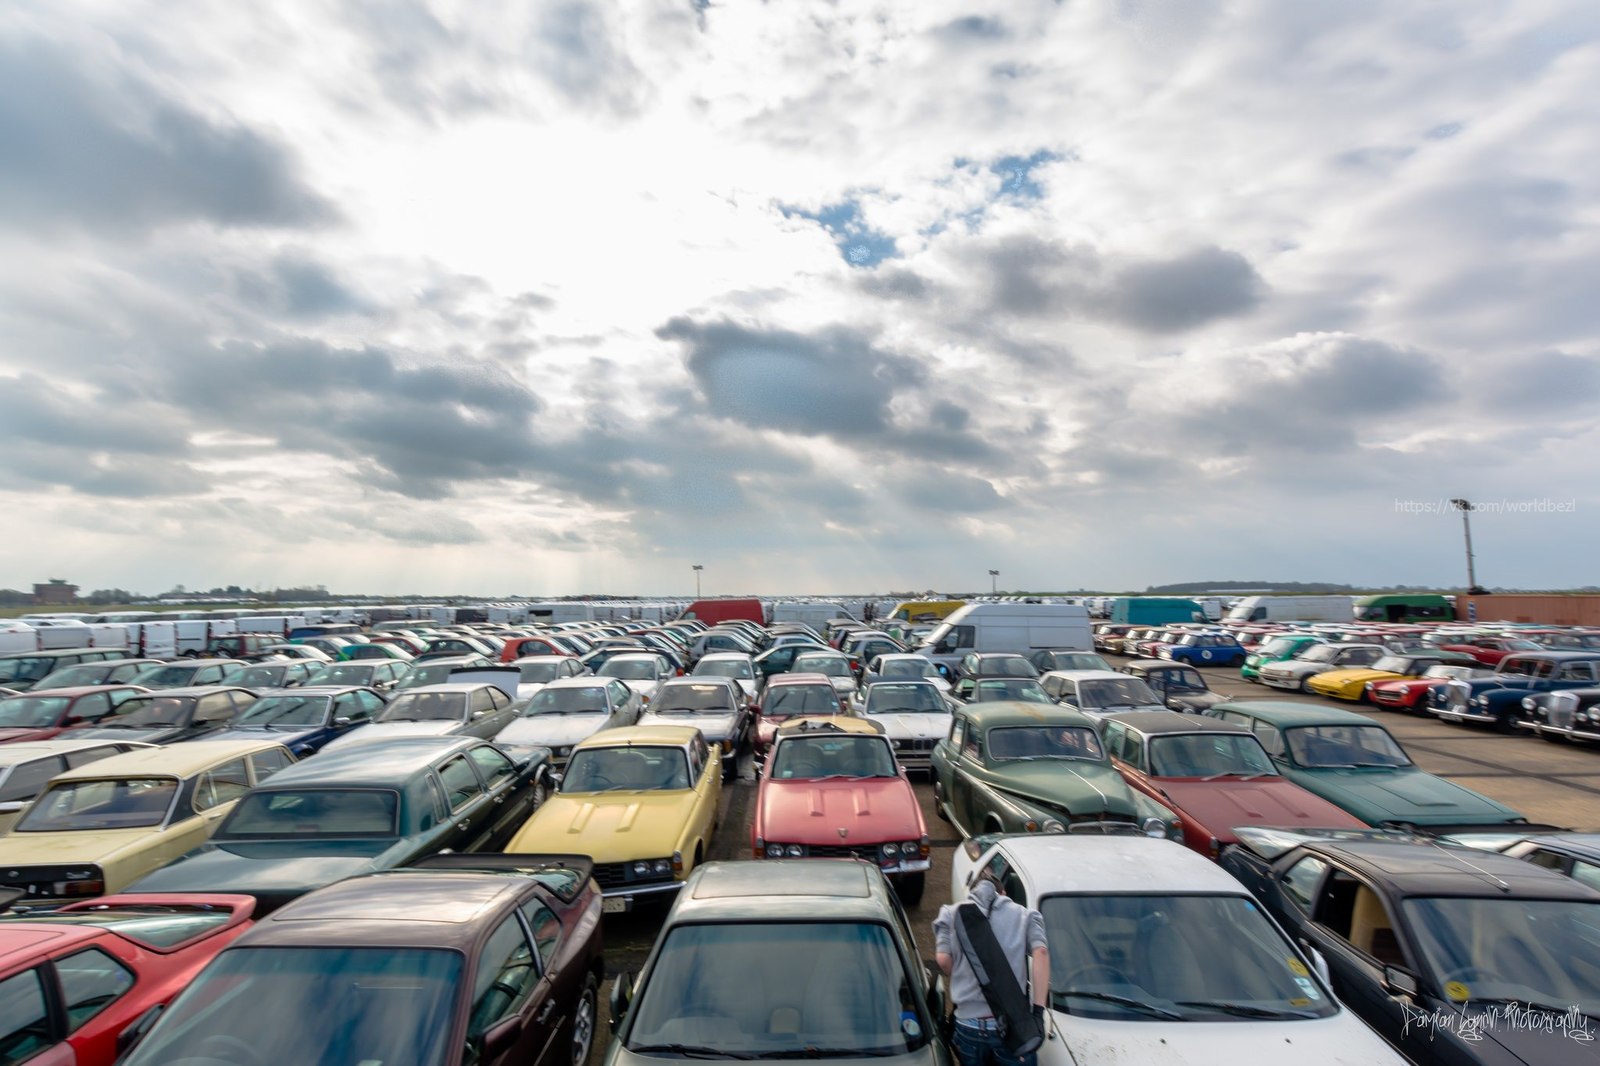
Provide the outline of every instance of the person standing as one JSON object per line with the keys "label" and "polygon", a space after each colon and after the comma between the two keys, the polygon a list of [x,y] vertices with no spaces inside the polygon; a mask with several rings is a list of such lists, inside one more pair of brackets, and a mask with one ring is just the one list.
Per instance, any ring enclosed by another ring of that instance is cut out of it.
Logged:
{"label": "person standing", "polygon": [[1005,984],[1003,975],[992,975],[987,996],[978,974],[984,967],[970,955],[977,953],[963,924],[962,909],[971,906],[984,919],[1009,967],[1013,990],[1027,996],[1036,1029],[1043,1034],[1045,1005],[1048,994],[1050,962],[1042,914],[1010,899],[990,876],[981,876],[974,882],[964,903],[943,905],[933,923],[937,964],[946,976],[955,1018],[953,1049],[962,1066],[1036,1066],[1036,1051],[1018,1055],[1007,1049],[1016,1042],[1009,1040],[990,998],[996,994],[995,977]]}

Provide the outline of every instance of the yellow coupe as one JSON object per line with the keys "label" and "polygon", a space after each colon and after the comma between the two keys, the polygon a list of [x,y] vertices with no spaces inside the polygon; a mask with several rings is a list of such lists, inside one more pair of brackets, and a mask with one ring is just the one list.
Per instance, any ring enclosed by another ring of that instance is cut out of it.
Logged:
{"label": "yellow coupe", "polygon": [[706,858],[717,815],[721,789],[720,753],[717,745],[709,745],[695,727],[651,725],[614,728],[597,733],[575,745],[559,789],[530,817],[506,848],[509,853],[579,853],[593,858],[595,878],[603,890],[603,911],[610,913],[630,911],[642,901],[674,895],[689,872]]}
{"label": "yellow coupe", "polygon": [[1385,655],[1366,667],[1333,670],[1313,675],[1305,683],[1310,692],[1327,697],[1355,702],[1366,701],[1368,685],[1376,682],[1418,677],[1431,667],[1439,665],[1444,661],[1441,657],[1403,654]]}

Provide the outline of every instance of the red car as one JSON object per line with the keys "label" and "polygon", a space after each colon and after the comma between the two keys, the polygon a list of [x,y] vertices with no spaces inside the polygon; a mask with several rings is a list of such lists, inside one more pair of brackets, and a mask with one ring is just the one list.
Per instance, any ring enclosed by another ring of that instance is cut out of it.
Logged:
{"label": "red car", "polygon": [[1181,822],[1186,846],[1216,860],[1225,845],[1237,843],[1236,826],[1264,826],[1290,828],[1366,828],[1366,823],[1282,777],[1256,736],[1239,725],[1197,715],[1168,711],[1115,714],[1103,719],[1103,743],[1115,766],[1130,786],[1174,810]]}
{"label": "red car", "polygon": [[848,701],[839,696],[827,675],[816,673],[783,673],[773,675],[767,680],[757,704],[754,728],[752,732],[754,751],[763,756],[770,748],[778,728],[785,720],[802,715],[817,715],[848,714]]}
{"label": "red car", "polygon": [[38,914],[11,914],[0,917],[0,1003],[6,1004],[9,1032],[0,1037],[0,1062],[27,1062],[32,1066],[111,1066],[117,1056],[117,1036],[152,1007],[165,1004],[185,988],[216,954],[252,926],[253,897],[238,895],[121,894],[85,901]]}
{"label": "red car", "polygon": [[1374,705],[1387,709],[1425,713],[1429,695],[1432,689],[1453,679],[1469,679],[1486,675],[1492,671],[1470,665],[1443,664],[1431,667],[1420,677],[1371,682],[1367,689],[1368,698]]}
{"label": "red car", "polygon": [[1492,668],[1509,655],[1521,652],[1543,650],[1543,646],[1528,640],[1502,637],[1482,636],[1455,640],[1438,645],[1441,650],[1465,653],[1480,663]]}
{"label": "red car", "polygon": [[75,726],[96,724],[126,698],[150,691],[143,687],[128,685],[104,685],[71,687],[25,692],[0,699],[0,743],[41,741],[52,738]]}
{"label": "red car", "polygon": [[897,764],[890,740],[875,723],[862,718],[836,716],[801,719],[779,727],[759,782],[752,827],[752,853],[755,858],[859,858],[876,864],[895,886],[902,900],[910,906],[920,901],[929,864],[930,842],[917,798],[904,769]]}
{"label": "red car", "polygon": [[509,663],[518,658],[537,655],[550,655],[569,656],[574,653],[571,649],[557,640],[546,636],[531,636],[527,637],[514,637],[506,640],[501,650],[500,662]]}

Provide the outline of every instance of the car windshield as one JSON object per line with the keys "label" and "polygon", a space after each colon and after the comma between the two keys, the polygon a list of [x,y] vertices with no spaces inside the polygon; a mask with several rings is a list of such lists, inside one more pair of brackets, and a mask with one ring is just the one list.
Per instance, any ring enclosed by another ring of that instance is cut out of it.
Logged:
{"label": "car windshield", "polygon": [[329,702],[326,697],[303,696],[266,696],[250,705],[235,721],[234,725],[245,726],[318,726],[323,724]]}
{"label": "car windshield", "polygon": [[685,752],[682,748],[665,746],[631,746],[627,747],[582,749],[574,752],[561,785],[562,793],[586,793],[616,791],[680,790],[691,787]]}
{"label": "car windshield", "polygon": [[141,671],[131,683],[147,688],[170,688],[186,686],[197,671],[196,667],[183,664],[171,664],[151,667]]}
{"label": "car windshield", "polygon": [[72,701],[69,697],[22,696],[0,699],[0,728],[41,728],[54,725],[67,710]]}
{"label": "car windshield", "polygon": [[426,663],[415,666],[398,682],[396,688],[410,688],[436,684],[448,683],[451,670],[462,669],[470,665],[457,661],[445,663]]}
{"label": "car windshield", "polygon": [[100,684],[115,671],[115,665],[104,663],[81,664],[54,671],[45,676],[35,687],[35,691],[47,688],[61,688]]}
{"label": "car windshield", "polygon": [[1285,741],[1289,754],[1297,765],[1310,768],[1385,767],[1408,766],[1411,762],[1394,738],[1379,725],[1325,725],[1300,727],[1284,730]]}
{"label": "car windshield", "polygon": [[1050,998],[1053,1009],[1089,1018],[1136,1022],[1207,1020],[1236,1022],[1326,1017],[1336,1012],[1332,1001],[1291,946],[1254,901],[1245,896],[1120,894],[1116,895],[1050,895],[1041,900],[1051,963]]}
{"label": "car windshield", "polygon": [[878,672],[879,676],[897,678],[937,677],[938,675],[933,663],[929,660],[917,657],[902,659],[890,659],[880,663]]}
{"label": "car windshield", "polygon": [[796,656],[793,668],[794,672],[810,672],[821,673],[831,677],[853,677],[848,658],[835,655],[816,655],[807,653]]}
{"label": "car windshield", "polygon": [[1486,1003],[1500,1001],[1546,1007],[1559,1014],[1574,1009],[1585,1015],[1600,1015],[1600,975],[1592,964],[1600,945],[1600,903],[1586,900],[1544,900],[1452,897],[1448,898],[1412,898],[1402,901],[1402,910],[1434,980],[1450,999]]}
{"label": "car windshield", "polygon": [[527,684],[546,683],[556,678],[560,660],[545,660],[545,661],[522,663],[515,664],[519,671],[519,681]]}
{"label": "car windshield", "polygon": [[162,823],[178,789],[178,780],[171,778],[127,778],[61,782],[52,785],[23,813],[12,832],[46,832],[113,829],[156,826]]}
{"label": "car windshield", "polygon": [[695,675],[704,676],[716,676],[744,680],[754,680],[754,673],[751,661],[745,658],[736,659],[702,659],[691,672]]}
{"label": "car windshield", "polygon": [[224,925],[231,920],[231,912],[206,903],[189,906],[177,904],[142,904],[137,906],[123,905],[82,912],[47,911],[30,914],[8,914],[0,921],[8,928],[20,924],[74,925],[112,929],[119,935],[156,948],[170,948]]}
{"label": "car windshield", "polygon": [[55,664],[56,660],[48,658],[10,658],[0,660],[0,686],[10,681],[37,680],[44,678]]}
{"label": "car windshield", "polygon": [[1036,679],[1020,678],[982,678],[975,682],[972,698],[975,702],[998,701],[1017,701],[1050,704],[1054,702]]}
{"label": "car windshield", "polygon": [[229,1046],[253,1048],[252,1060],[311,1066],[349,1066],[360,1063],[388,1066],[443,1066],[450,1058],[453,1008],[462,977],[462,955],[452,950],[385,947],[255,947],[230,949],[218,956],[169,1008],[147,1038],[137,1046],[123,1066],[155,1066],[180,1062],[216,1064],[240,1062]]}
{"label": "car windshield", "polygon": [[290,790],[254,791],[243,796],[212,839],[245,839],[331,837],[392,838],[397,835],[398,795],[393,791],[373,789],[322,789]]}
{"label": "car windshield", "polygon": [[1408,674],[1412,672],[1414,659],[1407,656],[1391,655],[1378,658],[1371,666],[1371,670],[1399,674]]}
{"label": "car windshield", "polygon": [[1467,679],[1471,677],[1477,668],[1472,666],[1460,665],[1447,665],[1443,664],[1431,667],[1422,675],[1423,678],[1448,680],[1455,679]]}
{"label": "car windshield", "polygon": [[455,721],[465,721],[468,700],[465,692],[426,692],[411,691],[399,694],[374,717],[374,721],[387,722],[440,720]]}
{"label": "car windshield", "polygon": [[1277,771],[1259,741],[1250,733],[1205,732],[1185,735],[1152,736],[1149,742],[1151,765],[1154,775],[1162,777],[1203,778],[1231,776],[1244,777],[1275,775]]}
{"label": "car windshield", "polygon": [[320,669],[308,679],[307,684],[314,685],[346,685],[365,686],[371,684],[379,664],[346,662],[327,666]]}
{"label": "car windshield", "polygon": [[131,729],[181,726],[187,724],[195,703],[193,697],[178,697],[152,695],[130,697],[114,707],[114,717],[101,723],[105,727]]}
{"label": "car windshield", "polygon": [[1054,725],[998,726],[987,731],[986,744],[990,758],[999,761],[1019,761],[1035,759],[1077,759],[1103,761],[1105,757],[1096,732],[1088,727]]}
{"label": "car windshield", "polygon": [[861,778],[897,776],[893,754],[888,742],[880,736],[829,734],[825,735],[784,737],[775,749],[770,776],[779,779],[811,779],[833,777]]}
{"label": "car windshield", "polygon": [[656,680],[659,675],[659,668],[654,660],[618,657],[608,660],[597,672],[599,676],[611,677],[623,680],[641,680],[645,681]]}
{"label": "car windshield", "polygon": [[1092,669],[1104,670],[1109,669],[1109,665],[1101,656],[1091,653],[1057,652],[1051,654],[1050,669],[1059,670]]}
{"label": "car windshield", "polygon": [[733,698],[727,686],[719,682],[675,683],[665,685],[658,691],[651,706],[651,711],[656,714],[710,712],[718,714],[725,714],[734,712]]}
{"label": "car windshield", "polygon": [[1188,669],[1160,671],[1155,675],[1168,693],[1188,692],[1208,692],[1205,682],[1195,670]]}
{"label": "car windshield", "polygon": [[812,685],[785,685],[771,693],[762,712],[763,718],[780,719],[795,715],[836,713],[839,708],[839,696],[831,685],[826,686],[819,684]]}
{"label": "car windshield", "polygon": [[608,714],[608,707],[605,690],[601,685],[588,685],[580,687],[543,688],[531,698],[523,713],[526,717],[541,714]]}
{"label": "car windshield", "polygon": [[907,683],[879,682],[868,687],[865,708],[867,714],[918,713],[947,713],[949,709],[938,687],[924,683]]}
{"label": "car windshield", "polygon": [[246,668],[235,675],[233,682],[241,687],[252,688],[260,688],[277,687],[283,680],[288,667],[281,665],[272,666],[255,666]]}
{"label": "car windshield", "polygon": [[1123,679],[1085,680],[1077,683],[1077,705],[1082,708],[1102,709],[1121,706],[1128,707],[1157,704],[1161,703],[1142,680],[1131,678]]}
{"label": "car windshield", "polygon": [[976,673],[1005,677],[1032,678],[1039,676],[1037,669],[1025,659],[1018,656],[997,656],[980,659]]}
{"label": "car windshield", "polygon": [[718,1058],[828,1059],[899,1056],[922,1047],[931,1039],[930,1019],[916,1017],[918,996],[887,926],[869,922],[739,922],[676,925],[666,932],[647,979],[629,1011],[625,1046],[636,1054],[705,1057],[677,1049],[716,1048]]}

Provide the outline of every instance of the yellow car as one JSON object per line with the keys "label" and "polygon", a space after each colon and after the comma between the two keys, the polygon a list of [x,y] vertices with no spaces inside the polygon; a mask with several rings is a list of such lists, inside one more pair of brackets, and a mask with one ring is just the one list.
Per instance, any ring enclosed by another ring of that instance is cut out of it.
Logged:
{"label": "yellow car", "polygon": [[117,891],[205,842],[242,794],[295,759],[281,743],[264,741],[196,742],[150,748],[114,755],[57,775],[0,839],[0,885],[21,890],[27,903],[70,901]]}
{"label": "yellow car", "polygon": [[603,890],[603,912],[624,912],[651,898],[666,898],[677,892],[688,873],[707,857],[721,792],[720,752],[695,727],[650,725],[613,728],[596,733],[574,747],[560,786],[522,827],[505,850],[509,853],[579,853],[593,858],[595,878]]}
{"label": "yellow car", "polygon": [[1383,656],[1369,666],[1328,671],[1311,676],[1306,682],[1308,691],[1323,696],[1355,702],[1366,700],[1367,685],[1374,682],[1419,677],[1425,670],[1442,662],[1438,656],[1421,656],[1396,654]]}

